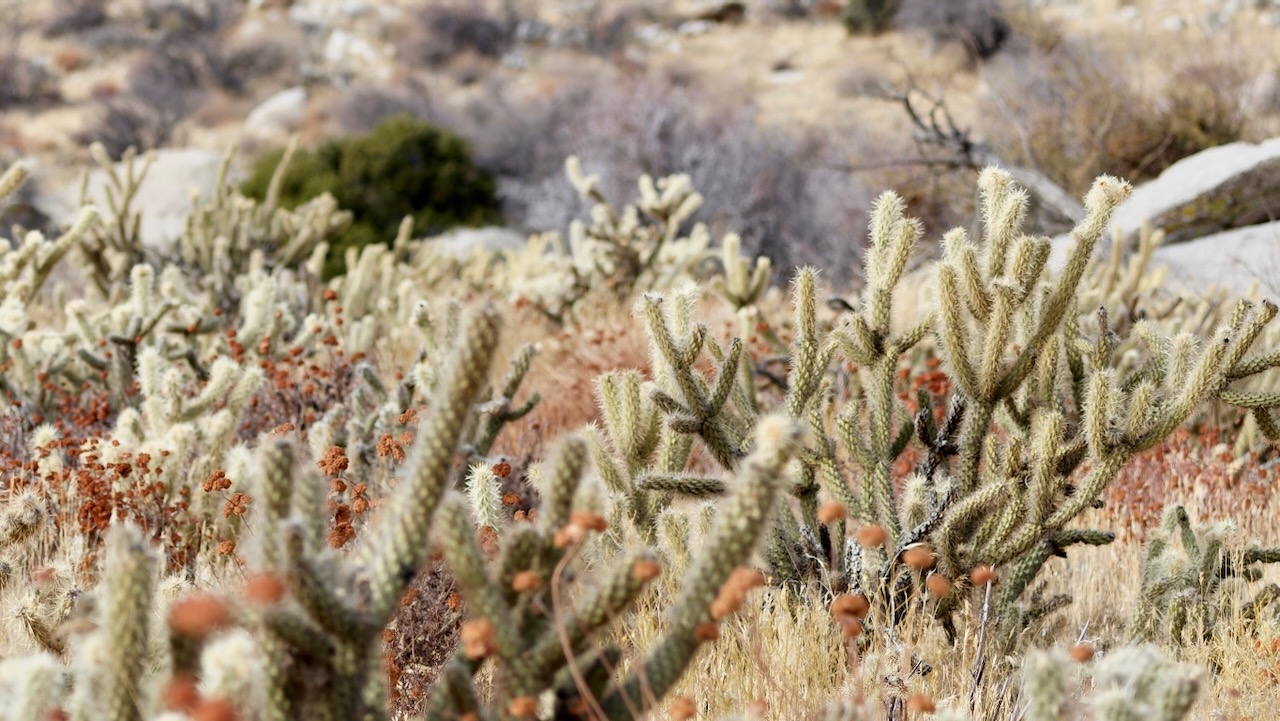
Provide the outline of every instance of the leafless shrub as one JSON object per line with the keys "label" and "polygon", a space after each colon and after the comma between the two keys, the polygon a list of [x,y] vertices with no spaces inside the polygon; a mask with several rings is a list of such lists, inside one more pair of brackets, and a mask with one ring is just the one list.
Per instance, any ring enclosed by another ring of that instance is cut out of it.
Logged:
{"label": "leafless shrub", "polygon": [[924,31],[937,43],[957,42],[963,46],[972,60],[981,60],[989,58],[1001,50],[1010,39],[1012,28],[998,0],[905,0],[895,19],[895,25],[900,29]]}
{"label": "leafless shrub", "polygon": [[128,81],[131,91],[147,102],[175,110],[182,117],[197,108],[206,88],[215,87],[231,92],[238,92],[243,88],[239,78],[229,72],[216,40],[210,37],[185,33],[175,33],[161,37],[136,60],[129,72]]}
{"label": "leafless shrub", "polygon": [[766,0],[764,6],[767,11],[776,16],[789,19],[797,19],[806,17],[812,12],[816,0]]}
{"label": "leafless shrub", "polygon": [[85,129],[78,134],[77,141],[83,144],[101,142],[111,158],[118,158],[131,146],[143,150],[158,148],[168,143],[172,136],[174,127],[179,119],[178,113],[171,109],[154,105],[130,93],[107,99],[98,105]]}
{"label": "leafless shrub", "polygon": [[46,105],[58,101],[61,97],[54,74],[39,62],[20,56],[14,44],[10,44],[8,48],[0,51],[0,108]]}
{"label": "leafless shrub", "polygon": [[55,5],[55,10],[45,21],[41,30],[44,37],[53,38],[79,33],[103,26],[107,21],[106,0],[63,0]]}
{"label": "leafless shrub", "polygon": [[652,80],[608,83],[574,82],[548,97],[532,100],[505,97],[501,92],[485,93],[485,100],[458,111],[437,113],[437,120],[469,136],[481,164],[498,176],[508,218],[529,230],[563,228],[585,208],[563,176],[563,160],[570,154],[578,155],[589,172],[601,175],[601,189],[616,202],[632,198],[635,180],[644,172],[656,177],[685,172],[708,201],[693,220],[708,223],[714,233],[732,230],[743,236],[745,250],[767,254],[782,267],[813,263],[836,269],[847,266],[856,252],[870,195],[845,173],[830,168],[839,154],[834,143],[816,132],[788,132],[758,127],[754,113],[735,104],[719,107],[707,105],[703,89]]}
{"label": "leafless shrub", "polygon": [[232,0],[145,0],[142,7],[142,22],[147,29],[165,34],[206,35],[216,34],[231,24],[239,13],[239,7],[243,4]]}
{"label": "leafless shrub", "polygon": [[583,49],[596,55],[608,55],[621,51],[633,37],[637,26],[646,23],[658,22],[662,19],[659,13],[650,5],[641,3],[633,3],[616,6],[611,4],[595,4],[581,24],[585,34],[583,41]]}
{"label": "leafless shrub", "polygon": [[439,68],[456,56],[468,51],[487,58],[499,58],[510,49],[514,41],[518,19],[513,8],[509,6],[501,14],[490,10],[486,3],[473,0],[452,0],[448,2],[430,2],[413,12],[411,23],[398,44],[402,57],[413,63]]}
{"label": "leafless shrub", "polygon": [[282,82],[291,84],[295,82],[301,60],[301,55],[296,45],[270,37],[260,37],[225,49],[220,67],[225,78],[233,78],[238,84],[247,85],[266,79],[278,79]]}
{"label": "leafless shrub", "polygon": [[348,91],[334,100],[327,109],[327,113],[336,130],[343,135],[360,135],[368,133],[385,120],[397,115],[406,114],[419,118],[427,117],[429,108],[425,100],[425,93],[412,88],[378,87],[360,87]]}
{"label": "leafless shrub", "polygon": [[1105,172],[1135,181],[1154,176],[1177,160],[1216,145],[1240,139],[1247,131],[1242,88],[1245,81],[1242,71],[1225,64],[1195,60],[1176,70],[1162,94],[1146,92],[1127,75],[1113,71],[1121,62],[1105,49],[1064,41],[1048,52],[1034,49],[996,62],[984,70],[988,84],[993,90],[987,115],[989,142],[1000,155],[1018,164],[1036,168],[1074,194],[1082,194],[1094,177]]}
{"label": "leafless shrub", "polygon": [[38,230],[50,237],[55,226],[52,220],[35,205],[39,192],[39,185],[35,179],[29,179],[0,204],[0,242],[11,242],[18,236],[14,231],[18,229],[25,231]]}

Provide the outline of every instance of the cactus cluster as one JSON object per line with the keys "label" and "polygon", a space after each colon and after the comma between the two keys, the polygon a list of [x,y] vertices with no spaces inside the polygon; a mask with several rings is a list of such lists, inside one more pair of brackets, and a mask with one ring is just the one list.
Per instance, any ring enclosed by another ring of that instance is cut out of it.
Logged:
{"label": "cactus cluster", "polygon": [[[391,243],[345,249],[345,274],[326,280],[322,261],[350,218],[328,196],[286,211],[277,198],[289,152],[260,203],[237,194],[223,177],[171,248],[142,248],[132,201],[148,161],[131,154],[111,168],[107,207],[87,210],[56,240],[25,232],[16,248],[0,247],[0,439],[0,613],[0,717],[19,719],[386,718],[399,688],[384,656],[415,577],[443,569],[459,590],[460,642],[421,694],[427,719],[630,719],[656,715],[732,616],[777,612],[775,592],[831,606],[832,657],[897,662],[913,685],[935,663],[926,635],[976,654],[969,710],[960,701],[938,715],[961,720],[981,697],[992,715],[1021,707],[1031,721],[1143,718],[1180,721],[1205,679],[1141,646],[1108,648],[1093,667],[1069,663],[1061,651],[1028,652],[1044,619],[1071,601],[1041,579],[1056,557],[1116,538],[1090,514],[1127,464],[1212,408],[1235,407],[1247,444],[1276,436],[1280,395],[1255,380],[1278,366],[1272,303],[1162,300],[1147,273],[1160,234],[1146,232],[1130,256],[1118,242],[1097,262],[1110,216],[1129,186],[1109,177],[1095,183],[1062,269],[1050,263],[1050,240],[1021,233],[1027,198],[1002,171],[980,176],[981,236],[947,232],[938,263],[909,277],[924,232],[895,194],[882,195],[872,213],[862,294],[822,303],[823,279],[810,267],[793,274],[787,318],[767,260],[744,257],[734,234],[714,248],[704,226],[683,229],[703,201],[683,176],[639,181],[639,200],[617,212],[571,158],[569,178],[594,209],[567,237],[536,236],[521,250],[452,258],[403,222]],[[1150,538],[1127,641],[1180,643],[1216,640],[1227,619],[1271,620],[1280,591],[1270,583],[1241,606],[1234,600],[1280,553],[1261,546],[1239,549],[1225,526],[1196,530],[1177,506]],[[604,367],[595,380],[596,421],[543,435],[557,401],[540,387],[539,333],[567,338],[602,303],[630,304],[649,349],[647,368]],[[933,712],[933,700],[902,685],[828,710],[833,720]],[[923,278],[929,310],[905,323],[898,307],[908,278]],[[657,610],[649,638],[627,635],[628,619]],[[0,176],[0,200],[23,180],[21,165]],[[679,695],[666,712],[691,719],[699,705]],[[1021,691],[990,682],[1023,674]],[[768,583],[778,586],[757,603],[747,593]]]}
{"label": "cactus cluster", "polygon": [[[954,641],[973,604],[989,606],[998,653],[1014,651],[1025,631],[1071,598],[1040,593],[1035,581],[1047,562],[1074,546],[1108,544],[1115,534],[1073,525],[1098,500],[1130,459],[1161,442],[1208,402],[1222,402],[1258,413],[1264,426],[1277,400],[1272,393],[1236,390],[1238,384],[1277,365],[1275,353],[1249,354],[1277,312],[1274,304],[1240,301],[1205,342],[1187,330],[1165,337],[1154,320],[1131,317],[1114,324],[1107,305],[1083,305],[1082,280],[1089,274],[1118,275],[1118,256],[1101,272],[1091,265],[1113,210],[1129,192],[1126,183],[1100,178],[1086,199],[1087,215],[1072,234],[1074,246],[1061,272],[1048,271],[1049,240],[1020,233],[1027,198],[1002,171],[988,169],[980,180],[983,237],[977,243],[959,229],[946,234],[934,277],[938,311],[903,329],[893,327],[893,300],[922,232],[894,194],[883,195],[872,214],[864,290],[858,302],[820,323],[816,271],[801,269],[792,284],[794,314],[785,346],[775,330],[757,325],[748,338],[719,343],[695,317],[695,293],[646,294],[636,304],[653,344],[652,382],[628,371],[605,375],[599,389],[606,429],[596,433],[596,467],[626,513],[644,534],[675,497],[712,497],[732,487],[726,476],[686,473],[694,441],[724,474],[732,474],[752,448],[751,431],[763,410],[773,406],[809,429],[790,503],[778,508],[763,552],[776,582],[817,579],[835,599],[866,598],[870,611],[857,619],[857,630],[892,630],[919,607]],[[904,358],[923,353],[944,375],[944,383],[904,387]],[[1090,302],[1124,299],[1137,293],[1126,275],[1091,295]],[[768,358],[751,350],[782,346],[788,372],[780,378],[767,371]],[[731,266],[730,283],[744,288],[743,268]],[[978,577],[1000,579],[992,593]],[[1130,262],[1140,268],[1149,252]],[[877,644],[873,632],[860,642]]]}
{"label": "cactus cluster", "polygon": [[1166,509],[1161,527],[1153,532],[1146,545],[1138,603],[1128,623],[1128,634],[1135,641],[1152,641],[1163,637],[1176,644],[1211,641],[1222,620],[1237,614],[1251,621],[1263,618],[1270,608],[1272,617],[1276,615],[1275,605],[1280,599],[1280,585],[1268,582],[1241,608],[1233,608],[1222,586],[1230,581],[1257,582],[1263,577],[1261,565],[1280,562],[1280,547],[1261,547],[1255,544],[1243,549],[1231,548],[1236,535],[1230,523],[1221,523],[1202,529],[1194,529],[1184,506],[1175,505]]}

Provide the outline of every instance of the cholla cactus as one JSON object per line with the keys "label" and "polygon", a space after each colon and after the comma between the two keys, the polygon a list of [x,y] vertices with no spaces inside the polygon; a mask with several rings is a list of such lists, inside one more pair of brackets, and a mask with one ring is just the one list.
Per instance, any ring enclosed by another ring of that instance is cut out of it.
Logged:
{"label": "cholla cactus", "polygon": [[[1165,635],[1175,643],[1182,643],[1188,637],[1194,641],[1211,641],[1221,618],[1236,614],[1224,589],[1225,582],[1235,579],[1248,582],[1260,580],[1262,572],[1258,565],[1280,562],[1280,548],[1250,547],[1239,552],[1230,549],[1234,529],[1228,524],[1218,524],[1198,531],[1192,527],[1186,509],[1176,505],[1166,509],[1161,527],[1153,532],[1147,543],[1138,604],[1129,621],[1128,632],[1132,639],[1146,641]],[[1239,609],[1240,616],[1251,621],[1257,619],[1280,598],[1280,587],[1273,583],[1263,587],[1252,600]]]}
{"label": "cholla cactus", "polygon": [[[139,158],[134,148],[126,151],[118,168],[96,142],[90,151],[107,178],[108,188],[104,222],[83,237],[80,247],[82,265],[97,290],[106,298],[119,291],[119,281],[141,262],[159,266],[164,261],[179,262],[196,272],[192,276],[222,298],[236,298],[239,291],[230,281],[253,270],[304,267],[315,278],[327,249],[327,242],[345,230],[350,221],[350,214],[337,208],[331,196],[322,196],[292,211],[278,207],[276,191],[260,204],[239,194],[227,180],[232,156],[229,151],[221,167],[213,197],[196,205],[172,257],[166,252],[145,247],[140,240],[141,216],[133,207],[134,199],[155,157],[149,154]],[[272,179],[273,191],[278,188],[292,154],[293,144]],[[82,190],[82,205],[89,180],[87,173]]]}
{"label": "cholla cactus", "polygon": [[[1250,348],[1276,313],[1274,305],[1241,302],[1201,351],[1190,334],[1165,341],[1149,321],[1127,324],[1135,339],[1120,356],[1122,338],[1106,310],[1080,307],[1080,286],[1112,211],[1129,192],[1126,183],[1101,177],[1085,199],[1088,214],[1073,233],[1076,243],[1061,274],[1047,274],[1048,240],[1019,234],[1027,198],[1005,173],[989,168],[980,179],[984,235],[981,247],[959,229],[945,235],[945,257],[937,269],[938,313],[907,329],[893,329],[890,303],[921,232],[896,195],[883,195],[873,211],[864,290],[860,303],[827,327],[818,321],[814,273],[801,270],[793,286],[795,313],[782,408],[790,417],[808,423],[813,441],[801,455],[804,471],[792,489],[797,506],[781,508],[765,552],[778,579],[798,579],[817,572],[833,592],[867,596],[872,602],[868,628],[896,626],[913,605],[922,606],[953,636],[960,603],[973,592],[972,574],[998,571],[1002,580],[992,596],[1001,643],[1013,645],[1027,626],[1070,599],[1062,595],[1019,603],[1046,561],[1075,544],[1108,544],[1111,533],[1067,527],[1098,498],[1132,456],[1162,441],[1204,403],[1215,399],[1253,410],[1280,405],[1275,394],[1231,390],[1232,383],[1278,365],[1274,353],[1246,360]],[[723,350],[690,317],[691,299],[673,295],[639,302],[655,347],[653,403],[663,413],[666,432],[696,437],[725,470],[735,469],[749,443],[755,412],[738,364],[755,365],[736,340]],[[949,400],[899,386],[902,357],[934,338],[951,391]],[[893,467],[913,442],[924,455],[904,487],[893,477]],[[646,489],[678,492],[678,466],[654,474]],[[695,366],[701,349],[709,349],[717,365],[710,378]],[[715,489],[715,484],[690,478],[687,490]],[[1112,289],[1120,295],[1136,292],[1118,279]],[[820,514],[820,495],[831,499]],[[606,479],[615,473],[600,463]]]}
{"label": "cholla cactus", "polygon": [[[1027,721],[1072,721],[1085,718],[1101,721],[1124,721],[1128,719],[1141,719],[1153,721],[1180,721],[1188,715],[1199,694],[1202,674],[1195,666],[1169,661],[1151,646],[1130,646],[1119,648],[1087,666],[1078,665],[1064,650],[1030,652],[1024,664],[1023,685]],[[1091,677],[1091,691],[1077,700],[1077,678],[1085,675]]]}
{"label": "cholla cactus", "polygon": [[[532,302],[555,322],[565,322],[577,304],[590,293],[599,289],[625,301],[637,291],[657,291],[674,287],[688,277],[708,255],[711,236],[705,225],[697,224],[684,235],[683,226],[704,203],[686,175],[674,175],[656,180],[645,174],[637,182],[638,198],[616,211],[598,189],[598,177],[585,175],[576,156],[566,160],[568,178],[582,197],[593,203],[589,222],[575,221],[569,226],[567,240],[555,232],[535,237],[524,253],[517,254],[520,265],[506,264],[505,281],[517,298]],[[529,261],[548,270],[545,274],[529,273]],[[757,271],[758,278],[768,278],[767,264]],[[740,290],[748,293],[754,282],[746,282]],[[726,246],[734,245],[737,237],[726,238]],[[736,274],[737,265],[730,268]]]}

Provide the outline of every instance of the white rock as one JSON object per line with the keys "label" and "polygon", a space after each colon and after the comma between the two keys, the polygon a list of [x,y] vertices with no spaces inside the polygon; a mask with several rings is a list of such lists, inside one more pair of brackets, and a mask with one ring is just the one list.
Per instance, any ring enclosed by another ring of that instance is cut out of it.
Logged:
{"label": "white rock", "polygon": [[[133,200],[132,210],[141,214],[140,241],[144,246],[155,250],[168,251],[184,230],[186,221],[193,208],[193,197],[207,199],[215,193],[219,167],[223,160],[222,154],[194,147],[155,150],[155,159]],[[36,199],[36,205],[59,223],[69,223],[79,208],[81,180],[77,180]],[[106,171],[97,169],[89,173],[88,201],[97,204],[101,212],[107,213],[106,190],[109,184]],[[118,163],[118,172],[124,172]]]}
{"label": "white rock", "polygon": [[1261,222],[1273,217],[1280,194],[1280,136],[1257,144],[1238,142],[1212,148],[1183,159],[1167,168],[1158,178],[1138,186],[1127,201],[1118,208],[1111,224],[1130,238],[1135,237],[1145,219],[1168,233],[1167,243],[1172,244],[1196,238],[1222,230]]}
{"label": "white rock", "polygon": [[1163,246],[1156,251],[1151,262],[1155,266],[1164,266],[1168,269],[1167,282],[1186,291],[1201,293],[1212,287],[1225,289],[1235,296],[1248,295],[1256,283],[1263,297],[1280,298],[1280,221],[1226,231],[1188,242]]}
{"label": "white rock", "polygon": [[432,245],[441,251],[456,256],[468,256],[477,251],[482,250],[494,251],[515,250],[522,248],[526,241],[525,236],[518,232],[507,228],[494,226],[494,227],[456,229],[431,240]]}
{"label": "white rock", "polygon": [[244,133],[260,138],[277,137],[285,136],[297,129],[303,118],[308,98],[307,90],[300,86],[295,86],[280,91],[272,95],[255,107],[248,115],[243,125]]}
{"label": "white rock", "polygon": [[696,36],[705,34],[711,31],[715,25],[712,22],[704,20],[691,20],[680,23],[677,29],[677,33],[686,36]]}

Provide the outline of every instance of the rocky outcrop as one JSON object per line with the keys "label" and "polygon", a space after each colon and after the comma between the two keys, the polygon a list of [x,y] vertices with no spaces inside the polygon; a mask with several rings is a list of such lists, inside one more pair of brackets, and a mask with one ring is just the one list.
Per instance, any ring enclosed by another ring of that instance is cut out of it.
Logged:
{"label": "rocky outcrop", "polygon": [[1166,245],[1181,243],[1225,230],[1256,224],[1280,218],[1280,138],[1274,138],[1259,144],[1237,142],[1209,149],[1183,159],[1169,167],[1157,178],[1136,188],[1130,198],[1117,211],[1112,222],[1113,228],[1119,228],[1126,240],[1135,239],[1145,219],[1167,233]]}
{"label": "rocky outcrop", "polygon": [[1162,247],[1154,253],[1152,265],[1167,268],[1167,284],[1182,289],[1200,291],[1213,287],[1225,290],[1232,296],[1248,295],[1256,284],[1261,296],[1280,300],[1280,220],[1218,233],[1191,241]]}

